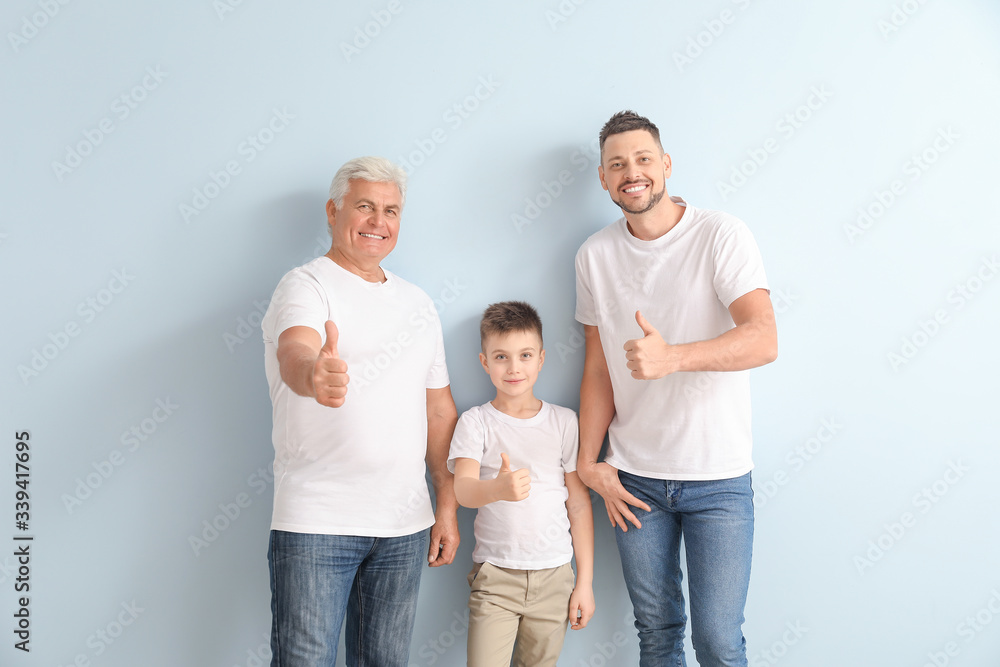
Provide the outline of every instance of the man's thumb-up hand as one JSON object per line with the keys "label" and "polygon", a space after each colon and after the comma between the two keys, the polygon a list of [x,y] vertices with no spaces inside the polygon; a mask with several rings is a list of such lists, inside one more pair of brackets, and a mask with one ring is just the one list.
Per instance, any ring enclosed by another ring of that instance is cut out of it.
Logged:
{"label": "man's thumb-up hand", "polygon": [[340,359],[337,347],[339,336],[339,332],[336,325],[333,321],[328,320],[325,324],[326,340],[321,349],[314,365],[313,374],[313,386],[315,399],[322,405],[335,408],[344,405],[349,379],[346,362]]}
{"label": "man's thumb-up hand", "polygon": [[529,496],[530,488],[530,475],[527,469],[512,470],[507,453],[501,453],[501,466],[496,478],[498,500],[505,500],[513,502],[523,500]]}
{"label": "man's thumb-up hand", "polygon": [[337,345],[339,337],[339,331],[336,325],[331,319],[325,322],[326,341],[320,352],[321,357],[331,358],[335,359],[339,358],[339,354],[337,350]]}
{"label": "man's thumb-up hand", "polygon": [[654,326],[647,321],[638,309],[635,315],[636,321],[643,333],[643,337],[627,341],[624,346],[627,365],[633,378],[647,380],[660,378],[678,369],[670,367],[673,351],[673,347],[667,344]]}

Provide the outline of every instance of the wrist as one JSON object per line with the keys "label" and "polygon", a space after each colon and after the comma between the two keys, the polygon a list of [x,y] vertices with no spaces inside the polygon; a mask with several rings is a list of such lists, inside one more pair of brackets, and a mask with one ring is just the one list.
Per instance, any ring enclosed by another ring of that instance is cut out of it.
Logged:
{"label": "wrist", "polygon": [[487,503],[493,503],[504,499],[499,476],[486,482],[486,491]]}
{"label": "wrist", "polygon": [[598,464],[596,460],[587,459],[587,460],[578,461],[577,470],[578,475],[582,481],[589,486],[587,481],[595,471]]}
{"label": "wrist", "polygon": [[690,343],[671,346],[671,351],[672,355],[668,360],[668,374],[679,372],[685,372],[694,370],[693,365],[690,363],[692,347]]}

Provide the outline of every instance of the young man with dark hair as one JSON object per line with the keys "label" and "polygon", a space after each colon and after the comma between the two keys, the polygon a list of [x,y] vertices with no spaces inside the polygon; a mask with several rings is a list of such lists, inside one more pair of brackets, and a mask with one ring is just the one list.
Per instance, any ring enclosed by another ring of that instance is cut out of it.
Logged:
{"label": "young man with dark hair", "polygon": [[[604,498],[609,519],[614,527],[639,634],[641,666],[684,664],[683,644],[686,622],[679,556],[682,536],[685,544],[693,644],[701,667],[747,666],[742,624],[750,573],[753,526],[749,369],[772,362],[777,354],[776,327],[760,253],[746,224],[729,214],[694,207],[678,197],[669,197],[665,185],[673,170],[670,156],[663,150],[655,124],[631,111],[615,113],[600,132],[601,162],[597,172],[602,186],[623,212],[623,217],[588,238],[576,257],[577,291],[576,319],[585,326],[586,355],[581,387],[579,477]],[[606,432],[610,443],[604,461],[597,461]]]}

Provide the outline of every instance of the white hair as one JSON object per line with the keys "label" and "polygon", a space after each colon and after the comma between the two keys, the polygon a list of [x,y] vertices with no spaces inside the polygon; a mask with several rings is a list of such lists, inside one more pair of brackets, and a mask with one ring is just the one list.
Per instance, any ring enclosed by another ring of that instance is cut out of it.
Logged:
{"label": "white hair", "polygon": [[407,176],[404,170],[386,158],[367,156],[353,159],[344,164],[337,172],[331,184],[329,193],[338,210],[342,208],[344,198],[350,187],[350,181],[356,179],[372,182],[392,182],[398,187],[401,199],[400,204],[401,208],[405,203]]}

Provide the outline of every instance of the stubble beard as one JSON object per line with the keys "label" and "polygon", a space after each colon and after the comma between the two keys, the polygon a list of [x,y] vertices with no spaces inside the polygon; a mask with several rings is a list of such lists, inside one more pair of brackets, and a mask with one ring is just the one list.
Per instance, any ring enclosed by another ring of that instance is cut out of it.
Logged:
{"label": "stubble beard", "polygon": [[625,213],[636,215],[644,214],[656,206],[662,199],[666,192],[665,187],[660,191],[652,194],[647,205],[641,209],[630,209],[621,201],[615,200],[613,196],[611,196],[612,201]]}

